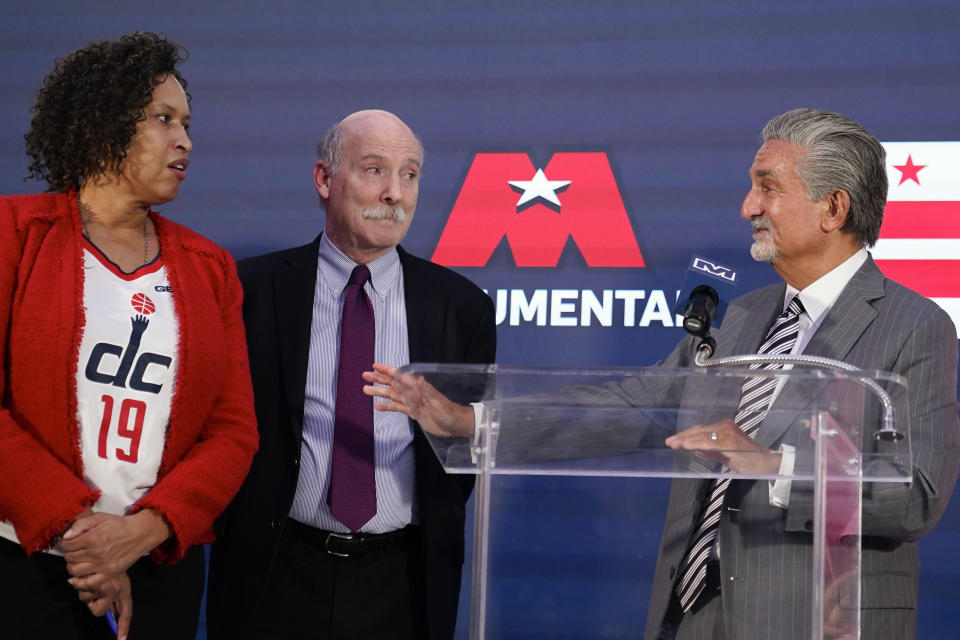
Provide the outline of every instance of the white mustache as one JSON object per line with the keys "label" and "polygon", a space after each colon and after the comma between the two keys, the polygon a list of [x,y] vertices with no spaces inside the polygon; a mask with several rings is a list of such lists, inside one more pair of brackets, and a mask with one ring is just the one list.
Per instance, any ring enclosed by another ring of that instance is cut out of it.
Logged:
{"label": "white mustache", "polygon": [[750,221],[753,231],[764,230],[772,230],[768,223],[761,218],[752,218]]}
{"label": "white mustache", "polygon": [[364,219],[383,220],[391,220],[399,224],[406,222],[408,216],[404,209],[399,205],[391,206],[380,204],[369,207],[364,210],[361,215]]}

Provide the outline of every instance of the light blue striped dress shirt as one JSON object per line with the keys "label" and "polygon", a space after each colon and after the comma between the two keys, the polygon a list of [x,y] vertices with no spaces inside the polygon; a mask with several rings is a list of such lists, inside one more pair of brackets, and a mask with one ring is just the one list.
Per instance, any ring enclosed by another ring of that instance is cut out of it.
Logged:
{"label": "light blue striped dress shirt", "polygon": [[[325,233],[321,238],[312,319],[310,349],[305,393],[304,418],[298,486],[289,515],[299,521],[321,529],[344,532],[349,530],[331,514],[326,500],[329,487],[338,363],[342,312],[348,279],[356,264],[332,244]],[[375,469],[377,513],[361,530],[381,534],[417,522],[414,486],[415,467],[412,428],[406,416],[399,413],[374,411]],[[409,351],[402,270],[396,249],[367,264],[372,278],[364,287],[372,304],[375,318],[375,361],[395,365],[409,363]]]}

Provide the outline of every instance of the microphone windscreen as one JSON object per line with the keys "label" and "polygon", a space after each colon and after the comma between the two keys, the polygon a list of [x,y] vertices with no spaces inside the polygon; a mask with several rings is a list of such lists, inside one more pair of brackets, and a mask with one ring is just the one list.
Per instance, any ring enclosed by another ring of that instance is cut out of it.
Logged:
{"label": "microphone windscreen", "polygon": [[736,287],[738,276],[734,269],[717,261],[697,255],[693,255],[678,296],[673,312],[679,315],[683,315],[694,291],[698,287],[704,286],[709,287],[717,293],[718,300],[711,324],[712,327],[719,327],[729,302],[736,296]]}

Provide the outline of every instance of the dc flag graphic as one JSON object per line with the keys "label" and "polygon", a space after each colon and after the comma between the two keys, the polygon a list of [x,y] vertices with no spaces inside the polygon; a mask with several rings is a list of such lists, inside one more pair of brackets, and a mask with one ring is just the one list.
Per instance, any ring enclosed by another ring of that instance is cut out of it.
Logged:
{"label": "dc flag graphic", "polygon": [[960,142],[885,142],[889,190],[880,239],[871,252],[885,275],[932,299],[948,312],[960,329],[960,214]]}
{"label": "dc flag graphic", "polygon": [[569,239],[573,240],[589,267],[644,267],[645,263],[606,153],[556,153],[545,167],[535,167],[526,153],[480,153],[475,156],[431,260],[439,264],[458,267],[484,267],[505,236],[517,267],[555,267]]}

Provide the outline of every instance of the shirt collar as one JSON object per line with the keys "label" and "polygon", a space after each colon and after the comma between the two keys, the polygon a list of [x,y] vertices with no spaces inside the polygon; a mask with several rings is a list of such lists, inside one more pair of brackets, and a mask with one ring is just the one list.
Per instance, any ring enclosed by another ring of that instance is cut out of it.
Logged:
{"label": "shirt collar", "polygon": [[[323,233],[320,240],[318,255],[318,270],[328,292],[334,297],[339,297],[345,287],[354,268],[358,265],[335,246],[329,239],[328,235]],[[395,247],[385,254],[366,264],[371,274],[370,282],[375,292],[384,299],[397,282],[400,270],[399,255]]]}
{"label": "shirt collar", "polygon": [[800,291],[788,284],[786,290],[783,306],[784,310],[795,295],[799,295],[805,311],[811,320],[814,326],[819,326],[820,322],[836,301],[840,294],[855,274],[868,258],[868,251],[862,247],[858,252],[826,274]]}

